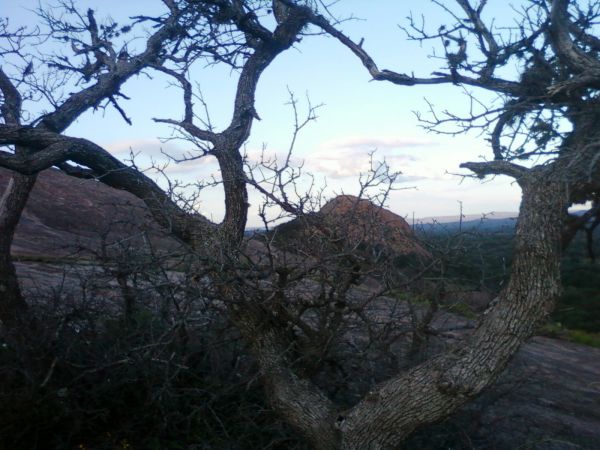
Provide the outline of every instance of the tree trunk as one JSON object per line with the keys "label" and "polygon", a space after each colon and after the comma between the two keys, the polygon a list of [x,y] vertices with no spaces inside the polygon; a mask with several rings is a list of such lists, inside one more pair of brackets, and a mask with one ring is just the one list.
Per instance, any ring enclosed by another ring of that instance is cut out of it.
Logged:
{"label": "tree trunk", "polygon": [[514,259],[509,284],[485,313],[473,334],[464,345],[412,369],[404,375],[382,384],[349,412],[341,428],[344,435],[341,449],[396,449],[415,429],[445,418],[494,382],[523,342],[532,335],[551,310],[560,292],[561,231],[568,199],[565,184],[555,181],[550,181],[544,171],[538,171],[521,183],[523,193],[515,240]]}
{"label": "tree trunk", "polygon": [[27,305],[22,295],[15,269],[11,256],[11,248],[15,231],[37,177],[36,175],[30,176],[14,173],[4,193],[0,199],[0,320],[6,325],[10,326],[23,317]]}
{"label": "tree trunk", "polygon": [[523,191],[519,220],[516,231],[514,264],[508,285],[482,317],[478,326],[466,342],[449,352],[434,358],[376,387],[358,404],[348,411],[338,412],[332,402],[313,384],[295,373],[289,357],[290,341],[277,318],[242,299],[232,309],[232,319],[249,342],[260,367],[269,400],[275,410],[306,437],[315,449],[396,449],[416,429],[444,419],[473,398],[494,382],[523,342],[532,335],[551,310],[560,291],[560,262],[562,226],[568,201],[566,185],[550,179],[545,171],[539,170],[527,175],[527,180],[520,180]]}
{"label": "tree trunk", "polygon": [[226,147],[216,153],[222,177],[225,196],[225,204],[226,208],[224,220],[221,225],[221,242],[231,248],[235,248],[239,246],[243,238],[247,219],[248,205],[248,196],[242,158],[237,147]]}
{"label": "tree trunk", "polygon": [[339,448],[340,436],[335,427],[336,410],[334,404],[311,381],[295,374],[290,356],[293,347],[286,324],[273,315],[271,311],[253,303],[243,301],[230,307],[231,317],[250,347],[257,361],[265,387],[266,396],[273,409],[279,413],[287,423],[299,431],[316,450],[330,450]]}

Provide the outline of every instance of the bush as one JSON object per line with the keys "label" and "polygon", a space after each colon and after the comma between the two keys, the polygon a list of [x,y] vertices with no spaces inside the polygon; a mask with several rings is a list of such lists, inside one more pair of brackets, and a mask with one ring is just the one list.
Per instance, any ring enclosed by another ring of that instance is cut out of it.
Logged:
{"label": "bush", "polygon": [[0,448],[23,449],[174,449],[203,448],[210,449],[300,448],[294,435],[274,418],[263,400],[262,389],[256,381],[256,370],[236,336],[225,322],[215,317],[199,326],[173,322],[171,317],[165,320],[147,310],[138,312],[134,326],[111,316],[97,316],[80,305],[58,315],[46,307],[36,310],[35,324],[29,326],[29,332],[17,336],[4,333],[1,337],[0,362]]}

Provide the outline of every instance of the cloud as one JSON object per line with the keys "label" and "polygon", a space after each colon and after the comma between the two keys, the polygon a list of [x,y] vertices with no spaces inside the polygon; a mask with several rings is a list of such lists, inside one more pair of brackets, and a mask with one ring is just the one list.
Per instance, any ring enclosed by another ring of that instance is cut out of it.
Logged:
{"label": "cloud", "polygon": [[[323,174],[330,178],[335,178],[358,177],[360,173],[364,173],[368,171],[370,167],[370,161],[368,153],[352,150],[342,150],[332,154],[318,154],[313,153],[307,156],[306,161],[306,165],[309,170]],[[386,155],[378,152],[373,157],[374,161],[380,161],[384,159],[388,163],[392,170],[401,170],[408,162],[413,161],[413,157],[406,155]]]}
{"label": "cloud", "polygon": [[[355,136],[327,141],[308,154],[292,156],[290,163],[296,167],[304,165],[306,171],[332,179],[356,178],[369,170],[369,154],[375,152],[373,159],[377,161],[385,160],[393,171],[404,172],[397,181],[402,182],[411,182],[433,177],[424,161],[409,153],[412,150],[439,145],[439,143],[419,137]],[[135,156],[137,165],[148,168],[153,160],[159,164],[168,162],[167,154],[174,158],[181,158],[196,154],[184,143],[173,141],[163,142],[158,139],[122,139],[105,143],[104,147],[115,156],[123,160],[128,160],[132,151]],[[177,163],[171,160],[165,172],[171,176],[196,178],[207,176],[219,170],[213,157],[207,157],[196,160]],[[261,157],[272,161],[276,159],[280,166],[286,159],[287,155],[283,152],[262,151],[251,149],[245,154],[251,164],[260,161]]]}
{"label": "cloud", "polygon": [[338,179],[350,177],[358,177],[360,173],[364,173],[369,170],[370,154],[374,152],[373,157],[375,161],[385,160],[393,170],[404,172],[398,181],[416,181],[424,178],[423,173],[416,173],[411,169],[418,165],[419,158],[406,152],[416,147],[433,146],[434,142],[421,139],[384,137],[377,137],[363,136],[338,139],[326,142],[317,149],[307,154],[305,159],[307,168],[312,171],[323,174],[330,178]]}
{"label": "cloud", "polygon": [[153,163],[162,168],[166,164],[164,168],[165,173],[171,176],[205,176],[216,169],[216,162],[215,158],[209,156],[196,159],[178,162],[169,158],[182,159],[196,156],[200,153],[184,147],[179,143],[173,141],[163,142],[158,139],[123,139],[106,143],[102,146],[114,156],[125,161],[130,161],[132,153],[136,164],[142,168],[150,167]]}
{"label": "cloud", "polygon": [[[277,165],[279,168],[285,164],[286,160],[288,160],[288,153],[283,151],[260,150],[252,149],[247,149],[244,153],[247,162],[251,165],[261,164],[268,165]],[[289,165],[296,167],[303,165],[304,159],[294,154],[289,155]]]}
{"label": "cloud", "polygon": [[197,175],[206,176],[211,173],[217,171],[218,167],[216,159],[212,157],[204,157],[200,159],[181,162],[177,163],[171,161],[165,171],[167,174],[180,176],[191,175]]}
{"label": "cloud", "polygon": [[418,147],[430,147],[439,145],[439,142],[422,138],[412,137],[368,136],[356,136],[336,139],[325,142],[322,146],[323,149],[356,149],[362,151],[371,151],[375,150],[382,151],[390,150],[411,149]]}
{"label": "cloud", "polygon": [[123,159],[129,159],[132,152],[137,157],[141,157],[167,159],[167,155],[179,159],[187,155],[191,155],[198,154],[189,146],[184,146],[174,141],[162,142],[161,140],[148,138],[149,139],[124,139],[111,141],[102,145],[104,148],[116,157]]}
{"label": "cloud", "polygon": [[[332,179],[353,178],[358,179],[359,175],[368,172],[370,165],[369,151],[351,148],[341,148],[334,151],[320,146],[319,149],[301,156],[292,154],[289,160],[289,165],[294,168],[303,167],[305,173],[310,173],[314,175],[322,175]],[[288,157],[287,152],[251,150],[246,152],[246,158],[250,164],[258,164],[262,162],[268,166],[281,168]],[[385,160],[394,172],[406,166],[410,162],[417,160],[413,155],[399,155],[393,154],[389,151],[377,151],[373,157],[374,162]],[[404,174],[398,181],[412,181],[423,178],[413,174]]]}

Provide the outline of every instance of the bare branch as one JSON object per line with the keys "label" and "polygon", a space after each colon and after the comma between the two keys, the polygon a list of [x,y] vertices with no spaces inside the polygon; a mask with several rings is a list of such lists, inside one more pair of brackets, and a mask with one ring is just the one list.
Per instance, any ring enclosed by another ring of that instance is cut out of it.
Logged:
{"label": "bare branch", "polygon": [[468,169],[475,173],[478,177],[482,178],[488,175],[506,175],[516,179],[518,181],[522,179],[530,171],[527,168],[507,161],[492,161],[488,162],[472,162],[462,163],[459,167]]}
{"label": "bare branch", "polygon": [[5,124],[12,125],[19,125],[21,118],[21,110],[22,98],[19,92],[5,73],[0,66],[0,91],[2,92],[3,102],[0,108],[0,112]]}

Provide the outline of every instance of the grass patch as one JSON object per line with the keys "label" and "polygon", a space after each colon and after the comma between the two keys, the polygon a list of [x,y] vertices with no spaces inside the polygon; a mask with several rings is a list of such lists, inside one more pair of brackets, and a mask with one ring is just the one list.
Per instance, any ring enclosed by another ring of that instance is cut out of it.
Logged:
{"label": "grass patch", "polygon": [[543,326],[539,331],[541,335],[566,340],[575,343],[589,346],[597,348],[600,348],[600,333],[590,332],[585,330],[575,329],[570,329],[566,328],[560,323],[552,322],[554,323],[549,323]]}

